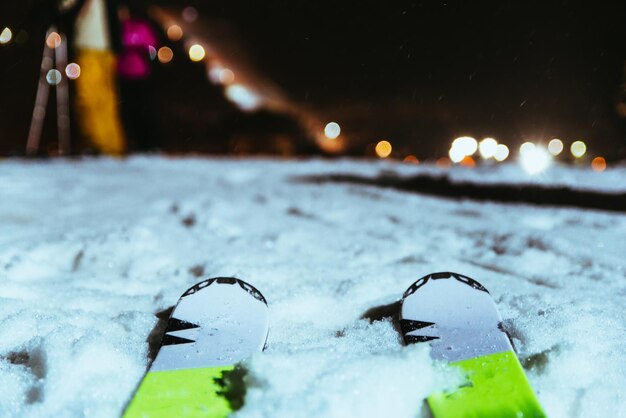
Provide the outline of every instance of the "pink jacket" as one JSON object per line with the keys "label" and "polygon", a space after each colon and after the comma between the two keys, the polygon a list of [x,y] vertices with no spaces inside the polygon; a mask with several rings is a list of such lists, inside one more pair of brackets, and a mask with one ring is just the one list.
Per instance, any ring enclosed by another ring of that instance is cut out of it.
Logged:
{"label": "pink jacket", "polygon": [[157,38],[149,23],[143,20],[130,18],[122,23],[121,28],[121,38],[123,49],[118,58],[117,68],[119,76],[126,79],[146,79],[150,74],[150,68],[149,47],[157,48]]}

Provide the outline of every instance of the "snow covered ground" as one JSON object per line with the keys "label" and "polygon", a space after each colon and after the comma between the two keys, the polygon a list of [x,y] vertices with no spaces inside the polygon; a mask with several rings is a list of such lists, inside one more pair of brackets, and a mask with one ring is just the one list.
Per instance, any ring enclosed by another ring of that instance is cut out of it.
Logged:
{"label": "snow covered ground", "polygon": [[[366,162],[171,159],[160,157],[138,157],[123,161],[107,160],[32,162],[10,160],[0,161],[0,417],[118,417],[147,367],[147,337],[158,319],[153,314],[174,304],[183,291],[206,276],[236,276],[255,284],[269,301],[272,321],[268,349],[249,360],[249,386],[244,406],[235,417],[419,417],[424,397],[451,378],[429,359],[427,345],[404,347],[389,321],[369,322],[360,318],[368,309],[394,302],[413,281],[434,271],[457,271],[481,281],[492,293],[540,400],[550,417],[626,417],[626,238],[625,214],[577,209],[458,201],[368,186],[294,181],[301,176],[337,173],[373,176],[383,169],[405,174],[436,169]],[[480,182],[544,182],[623,192],[626,188],[626,168],[617,168],[601,174],[561,167],[530,181],[514,166],[473,171],[453,170],[452,178]]]}

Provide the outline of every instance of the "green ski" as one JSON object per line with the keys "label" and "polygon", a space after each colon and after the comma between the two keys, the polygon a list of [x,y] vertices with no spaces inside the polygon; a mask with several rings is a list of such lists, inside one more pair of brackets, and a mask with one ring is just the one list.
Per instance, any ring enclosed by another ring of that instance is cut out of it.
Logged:
{"label": "green ski", "polygon": [[400,317],[400,323],[404,339],[407,344],[422,342],[429,342],[432,348],[431,353],[432,358],[449,362],[450,366],[459,368],[465,376],[464,384],[449,392],[432,393],[427,400],[433,418],[546,418],[520,364],[508,337],[501,326],[502,320],[488,291],[478,282],[468,277],[454,273],[435,273],[426,276],[412,284],[403,295]]}
{"label": "green ski", "polygon": [[219,383],[227,372],[232,371],[238,362],[263,349],[268,335],[269,323],[267,304],[261,293],[251,285],[234,278],[212,278],[196,284],[182,295],[171,315],[157,355],[126,409],[123,418],[158,418],[187,417],[226,418],[232,410],[230,403],[222,394],[223,387]]}

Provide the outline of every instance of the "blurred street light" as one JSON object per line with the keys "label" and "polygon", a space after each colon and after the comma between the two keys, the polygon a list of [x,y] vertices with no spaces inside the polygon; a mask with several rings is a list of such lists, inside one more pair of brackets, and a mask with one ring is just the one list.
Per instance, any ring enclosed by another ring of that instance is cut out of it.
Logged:
{"label": "blurred street light", "polygon": [[158,58],[161,63],[166,64],[164,63],[169,63],[173,58],[173,51],[168,47],[164,46],[164,47],[159,48],[157,55]]}
{"label": "blurred street light", "polygon": [[493,138],[486,138],[479,142],[479,150],[480,154],[483,159],[487,159],[492,158],[495,154],[498,145],[497,141]]}
{"label": "blurred street light", "polygon": [[556,138],[553,138],[548,144],[548,150],[552,155],[556,156],[560,154],[563,151],[564,147],[563,143],[560,139]]}
{"label": "blurred street light", "polygon": [[5,44],[11,41],[12,37],[12,32],[9,27],[5,27],[0,34],[0,44]]}
{"label": "blurred street light", "polygon": [[190,6],[183,8],[182,15],[183,19],[187,22],[190,23],[194,22],[197,19],[198,15],[198,11],[194,7]]}
{"label": "blurred street light", "polygon": [[526,142],[522,144],[519,149],[520,154],[523,155],[535,149],[535,144],[530,142]]}
{"label": "blurred street light", "polygon": [[595,157],[592,161],[592,169],[597,172],[601,172],[605,171],[607,166],[605,158],[604,158],[600,156],[599,157]]}
{"label": "blurred street light", "polygon": [[390,156],[392,151],[392,146],[390,142],[386,140],[382,140],[377,143],[377,144],[375,148],[375,151],[379,158],[386,158]]}
{"label": "blurred street light", "polygon": [[55,86],[59,84],[61,82],[62,78],[61,72],[56,69],[52,69],[47,72],[46,76],[46,80],[50,85],[54,85]]}
{"label": "blurred street light", "polygon": [[325,135],[328,139],[335,139],[340,135],[341,129],[339,124],[335,122],[329,122],[325,127],[324,131]]}
{"label": "blurred street light", "polygon": [[439,168],[448,168],[451,166],[451,162],[449,158],[445,157],[440,157],[440,158],[436,160],[436,166]]}
{"label": "blurred street light", "polygon": [[190,47],[188,52],[189,54],[190,59],[195,62],[199,62],[199,61],[203,60],[206,54],[204,49],[201,45],[197,44],[195,44]]}
{"label": "blurred street light", "polygon": [[461,160],[460,165],[462,166],[470,168],[474,168],[476,165],[476,163],[474,159],[470,156],[466,156]]}
{"label": "blurred street light", "polygon": [[46,44],[49,48],[54,49],[60,46],[62,40],[61,35],[60,35],[56,32],[51,32],[46,39]]}
{"label": "blurred street light", "polygon": [[168,38],[172,41],[179,41],[183,36],[183,31],[181,27],[175,24],[171,24],[167,29],[166,33]]}
{"label": "blurred street light", "polygon": [[233,71],[227,68],[225,68],[219,71],[219,81],[220,83],[225,85],[233,83],[235,80],[235,75]]}
{"label": "blurred street light", "polygon": [[502,144],[498,144],[494,155],[494,159],[499,162],[501,162],[507,159],[509,155],[509,149],[506,145]]}
{"label": "blurred street light", "polygon": [[66,74],[68,78],[72,80],[76,79],[80,77],[81,71],[81,69],[79,65],[75,63],[71,63],[66,66],[65,71]]}
{"label": "blurred street light", "polygon": [[450,160],[454,163],[460,163],[466,155],[462,150],[460,146],[454,146],[454,145],[450,148],[449,153]]}
{"label": "blurred street light", "polygon": [[526,143],[534,146],[531,147],[527,146],[520,154],[520,162],[524,170],[531,175],[540,173],[550,165],[551,157],[547,150],[540,146],[536,146],[530,143]]}
{"label": "blurred street light", "polygon": [[478,147],[478,142],[472,137],[467,136],[463,136],[455,139],[452,144],[452,148],[458,148],[458,152],[462,153],[464,156],[468,156],[472,155],[477,151]]}
{"label": "blurred street light", "polygon": [[232,84],[226,88],[225,93],[228,99],[238,105],[241,109],[249,111],[256,109],[260,104],[260,100],[258,96],[257,96],[244,86],[239,84]]}
{"label": "blurred street light", "polygon": [[580,158],[584,155],[585,155],[587,149],[586,144],[582,141],[575,141],[575,142],[571,144],[570,150],[572,154],[575,158]]}

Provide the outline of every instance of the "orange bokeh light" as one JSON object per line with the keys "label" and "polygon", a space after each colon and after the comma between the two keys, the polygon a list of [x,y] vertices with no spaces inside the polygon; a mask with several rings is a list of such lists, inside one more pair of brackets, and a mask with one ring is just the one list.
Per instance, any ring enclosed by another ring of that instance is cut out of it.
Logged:
{"label": "orange bokeh light", "polygon": [[452,164],[450,159],[446,157],[440,157],[436,162],[436,166],[439,168],[449,168]]}
{"label": "orange bokeh light", "polygon": [[385,140],[381,140],[376,144],[375,151],[378,157],[382,158],[386,158],[390,156],[392,151],[392,146],[390,142]]}
{"label": "orange bokeh light", "polygon": [[173,58],[173,51],[168,47],[160,47],[158,51],[157,56],[159,61],[164,64],[170,62]]}
{"label": "orange bokeh light", "polygon": [[460,162],[461,165],[467,167],[471,168],[475,167],[476,164],[474,159],[470,156],[465,156]]}
{"label": "orange bokeh light", "polygon": [[181,27],[175,24],[171,25],[167,28],[167,36],[170,40],[175,41],[176,41],[180,40],[183,36],[183,31]]}
{"label": "orange bokeh light", "polygon": [[46,40],[46,44],[49,48],[53,49],[59,47],[61,44],[62,39],[60,35],[56,32],[51,32],[48,36]]}
{"label": "orange bokeh light", "polygon": [[601,157],[595,157],[592,161],[591,165],[593,170],[597,172],[601,172],[605,171],[607,166],[605,158]]}
{"label": "orange bokeh light", "polygon": [[406,163],[419,164],[419,159],[414,155],[407,155],[402,161]]}

